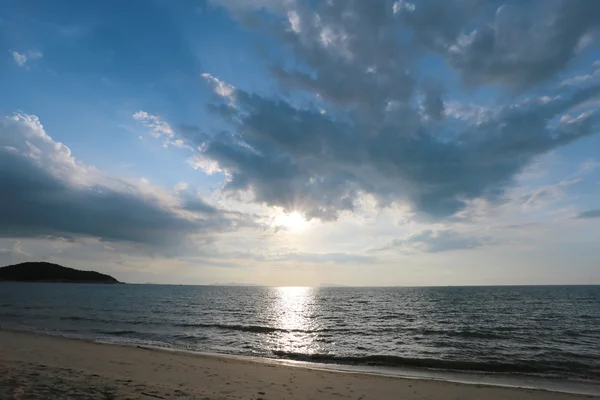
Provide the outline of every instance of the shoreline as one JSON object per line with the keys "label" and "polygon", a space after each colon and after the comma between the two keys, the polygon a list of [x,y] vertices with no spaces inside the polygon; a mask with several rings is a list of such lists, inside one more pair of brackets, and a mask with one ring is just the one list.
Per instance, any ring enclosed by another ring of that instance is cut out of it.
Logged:
{"label": "shoreline", "polygon": [[[111,356],[118,358],[122,364],[131,365],[131,360],[150,358],[171,370],[180,369],[175,375],[188,373],[188,369],[182,370],[177,366],[187,363],[195,364],[199,368],[209,365],[222,367],[216,376],[230,376],[233,369],[246,375],[248,371],[260,370],[267,374],[274,371],[292,376],[303,375],[305,382],[327,375],[332,382],[347,382],[366,382],[378,389],[383,384],[394,387],[394,391],[383,393],[381,399],[396,398],[395,389],[404,388],[407,395],[413,393],[407,389],[419,386],[434,399],[454,398],[446,394],[450,388],[460,394],[460,398],[485,398],[494,399],[494,393],[498,393],[498,398],[507,397],[524,400],[553,398],[562,399],[600,398],[598,392],[554,390],[545,388],[527,386],[526,381],[519,385],[469,381],[461,381],[458,375],[455,380],[440,376],[434,376],[435,372],[429,376],[392,373],[385,370],[355,368],[344,365],[335,365],[227,354],[198,352],[179,349],[106,342],[89,339],[63,336],[26,331],[11,330],[0,328],[0,362],[3,366],[12,359],[17,362],[32,362],[38,365],[46,365],[49,357],[57,367],[78,371],[77,364],[85,364],[85,368],[78,368],[88,371],[93,370],[100,376],[107,372],[105,366],[80,358],[76,364],[72,362],[80,351],[93,355],[98,362],[100,356],[109,358],[102,360],[110,365],[115,363]],[[142,373],[141,379],[148,379],[143,369],[138,368],[137,374]],[[272,386],[281,383],[281,379],[273,379]],[[244,383],[252,388],[253,384],[251,380]],[[223,385],[230,386],[225,378]],[[150,382],[161,381],[159,377]],[[223,368],[224,363],[230,368]],[[331,384],[324,387],[335,387]],[[480,391],[490,392],[484,394]]]}
{"label": "shoreline", "polygon": [[[396,379],[426,381],[433,381],[480,387],[498,388],[521,389],[545,392],[600,397],[600,386],[592,383],[577,381],[561,381],[554,383],[548,378],[542,378],[522,375],[514,376],[484,373],[472,373],[456,371],[424,369],[415,369],[396,367],[364,366],[348,364],[310,362],[281,358],[277,358],[197,351],[147,345],[136,345],[110,342],[99,340],[89,340],[90,343],[97,343],[128,347],[134,347],[151,351],[180,353],[210,358],[220,358],[272,365],[280,365],[288,367],[347,374],[378,376]],[[70,338],[68,339],[88,341],[87,339]],[[585,387],[593,387],[586,391]]]}

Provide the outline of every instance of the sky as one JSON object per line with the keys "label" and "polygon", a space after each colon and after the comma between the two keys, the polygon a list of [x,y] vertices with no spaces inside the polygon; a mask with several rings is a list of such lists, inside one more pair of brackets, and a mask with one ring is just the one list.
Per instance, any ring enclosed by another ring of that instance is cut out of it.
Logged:
{"label": "sky", "polygon": [[549,284],[600,284],[600,2],[593,0],[488,1],[480,0],[179,0],[89,0],[4,0],[0,22],[0,265],[43,260],[79,269],[96,270],[131,283],[207,284],[225,282],[299,286],[330,284],[369,286]]}

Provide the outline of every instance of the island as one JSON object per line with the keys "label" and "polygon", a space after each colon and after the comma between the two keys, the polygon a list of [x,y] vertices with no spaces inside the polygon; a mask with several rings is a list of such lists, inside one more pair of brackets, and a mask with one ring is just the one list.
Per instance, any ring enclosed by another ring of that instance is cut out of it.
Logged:
{"label": "island", "polygon": [[45,262],[25,262],[0,268],[0,281],[25,282],[52,282],[75,283],[88,283],[117,284],[122,283],[113,277],[108,275],[93,271],[84,271],[66,267],[56,264]]}

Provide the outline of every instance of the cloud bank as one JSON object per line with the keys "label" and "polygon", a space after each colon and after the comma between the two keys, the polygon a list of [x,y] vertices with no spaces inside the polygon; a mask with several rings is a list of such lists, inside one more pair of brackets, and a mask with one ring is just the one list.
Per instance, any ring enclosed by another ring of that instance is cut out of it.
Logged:
{"label": "cloud bank", "polygon": [[[503,194],[520,172],[539,156],[596,133],[600,114],[589,104],[600,95],[600,85],[592,80],[569,86],[557,84],[555,79],[565,73],[570,62],[589,45],[589,33],[600,24],[599,4],[587,1],[558,1],[500,7],[494,10],[476,0],[459,0],[451,2],[419,1],[356,1],[334,0],[313,5],[291,1],[266,1],[251,7],[244,2],[219,2],[250,29],[262,29],[276,40],[281,51],[293,61],[284,63],[274,56],[271,71],[284,95],[268,95],[242,90],[207,72],[201,75],[216,97],[208,109],[227,125],[227,129],[179,130],[177,135],[197,150],[193,164],[209,173],[222,172],[226,177],[224,192],[233,195],[250,192],[255,202],[327,221],[336,220],[342,212],[353,212],[363,195],[372,195],[381,207],[396,203],[408,204],[415,212],[427,218],[442,219],[462,211],[473,198],[501,203]],[[435,69],[426,62],[436,56],[447,70],[445,80],[458,77],[467,92],[487,85],[492,90],[510,89],[496,97],[508,100],[492,105],[471,105],[452,98],[452,93],[434,79]],[[143,117],[155,129],[163,129],[150,116]]]}
{"label": "cloud bank", "polygon": [[195,196],[183,199],[144,182],[134,182],[107,177],[94,168],[77,161],[66,146],[49,137],[36,116],[20,114],[13,117],[0,119],[0,186],[3,194],[0,198],[0,237],[21,238],[44,237],[92,237],[107,241],[118,241],[155,246],[168,246],[177,244],[190,235],[210,235],[238,228],[246,223],[241,216],[226,215],[220,210]]}

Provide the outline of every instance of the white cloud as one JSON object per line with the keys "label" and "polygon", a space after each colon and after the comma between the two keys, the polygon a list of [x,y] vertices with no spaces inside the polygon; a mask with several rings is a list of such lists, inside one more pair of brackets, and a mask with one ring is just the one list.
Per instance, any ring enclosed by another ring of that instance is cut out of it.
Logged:
{"label": "white cloud", "polygon": [[398,0],[400,1],[396,1],[393,5],[393,13],[396,14],[400,13],[404,11],[408,12],[412,12],[416,10],[415,4],[409,2],[404,0]]}
{"label": "white cloud", "polygon": [[576,174],[581,175],[589,173],[600,167],[600,162],[596,160],[590,159],[580,163],[578,170]]}
{"label": "white cloud", "polygon": [[168,137],[172,137],[175,133],[169,124],[160,117],[155,115],[152,115],[144,111],[139,111],[133,114],[133,118],[138,121],[151,130],[151,136],[158,138],[164,135]]}
{"label": "white cloud", "polygon": [[188,161],[192,168],[202,170],[205,174],[211,175],[222,171],[221,166],[220,168],[219,163],[208,158],[202,156],[202,154],[198,154],[188,159]]}
{"label": "white cloud", "polygon": [[578,53],[582,52],[592,44],[594,40],[594,36],[592,32],[588,32],[581,36],[575,48],[575,52]]}
{"label": "white cloud", "polygon": [[528,212],[541,209],[546,209],[548,205],[564,198],[567,190],[571,186],[581,182],[579,178],[566,181],[562,181],[552,185],[543,186],[536,189],[522,198],[522,203],[523,211]]}
{"label": "white cloud", "polygon": [[[154,138],[163,139],[162,143],[162,147],[167,148],[171,146],[179,148],[183,148],[189,150],[193,153],[194,149],[187,144],[181,137],[176,137],[176,133],[169,123],[159,116],[150,114],[144,111],[139,111],[133,114],[133,118],[138,121],[144,126],[150,130],[149,134]],[[138,135],[139,139],[143,139],[143,137]]]}
{"label": "white cloud", "polygon": [[291,28],[293,32],[298,33],[300,32],[300,18],[297,12],[293,10],[292,10],[288,12],[288,18],[290,25]]}
{"label": "white cloud", "polygon": [[211,86],[215,94],[219,95],[217,96],[228,98],[232,103],[235,99],[234,97],[235,91],[235,87],[227,83],[222,81],[208,73],[202,73],[201,75]]}
{"label": "white cloud", "polygon": [[600,78],[600,65],[598,66],[594,65],[595,70],[587,74],[577,75],[563,80],[562,83],[563,86],[568,86],[586,83],[594,79]]}
{"label": "white cloud", "polygon": [[25,251],[24,250],[20,240],[15,240],[12,245],[11,248],[0,248],[0,255],[8,254],[22,256],[30,256],[30,254]]}
{"label": "white cloud", "polygon": [[491,241],[487,235],[478,232],[466,233],[459,232],[452,229],[443,228],[441,229],[428,229],[408,235],[404,238],[396,239],[381,247],[370,250],[373,254],[392,250],[396,250],[407,254],[411,254],[423,252],[428,253],[434,253],[457,250],[471,249],[483,246]]}
{"label": "white cloud", "polygon": [[62,143],[54,141],[46,132],[38,117],[34,115],[28,115],[21,112],[9,118],[5,118],[2,133],[1,142],[4,146],[11,147],[13,152],[16,152],[34,161],[37,165],[42,166],[53,175],[74,185],[91,185],[97,172],[94,168],[78,163],[72,155],[70,149]]}
{"label": "white cloud", "polygon": [[42,53],[36,50],[32,51],[29,51],[25,53],[20,53],[16,51],[12,51],[11,54],[15,62],[21,67],[25,67],[28,61],[38,59],[42,57],[43,55]]}
{"label": "white cloud", "polygon": [[175,185],[174,186],[174,191],[177,193],[183,191],[185,191],[188,187],[188,183],[186,182],[180,182]]}
{"label": "white cloud", "polygon": [[12,54],[13,58],[18,65],[20,66],[24,66],[27,61],[27,59],[26,55],[18,53],[19,52],[13,51]]}

